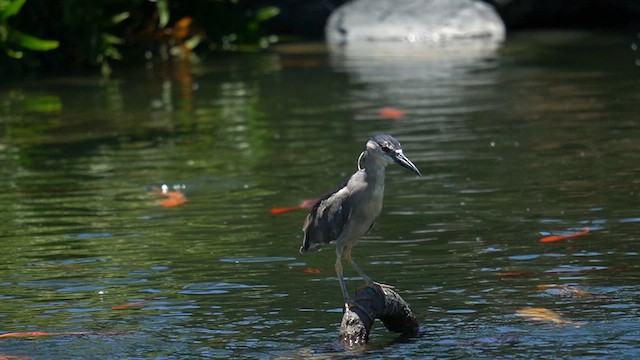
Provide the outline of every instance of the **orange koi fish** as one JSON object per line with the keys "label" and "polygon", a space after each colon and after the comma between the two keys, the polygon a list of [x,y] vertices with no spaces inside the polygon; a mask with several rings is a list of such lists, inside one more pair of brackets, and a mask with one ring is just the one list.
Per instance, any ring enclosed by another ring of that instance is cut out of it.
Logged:
{"label": "orange koi fish", "polygon": [[384,118],[393,119],[399,119],[403,118],[405,114],[404,111],[391,107],[385,107],[379,110],[379,115]]}
{"label": "orange koi fish", "polygon": [[510,272],[506,272],[498,273],[497,276],[502,277],[527,277],[532,276],[535,274],[532,272],[519,272],[514,271]]}
{"label": "orange koi fish", "polygon": [[315,198],[314,199],[310,199],[302,201],[299,205],[288,207],[282,207],[272,208],[269,210],[271,214],[280,214],[298,210],[303,209],[307,209],[312,207],[317,203],[319,199]]}
{"label": "orange koi fish", "polygon": [[118,305],[115,305],[110,308],[113,310],[120,310],[135,309],[139,309],[145,306],[146,302],[147,301],[134,301],[136,302],[131,302]]}
{"label": "orange koi fish", "polygon": [[36,337],[59,336],[80,335],[88,335],[93,333],[91,332],[50,332],[32,331],[29,332],[16,332],[1,334],[0,338],[13,338]]}
{"label": "orange koi fish", "polygon": [[170,191],[170,192],[163,193],[162,195],[167,197],[166,199],[162,199],[157,201],[158,204],[164,207],[176,207],[184,204],[187,202],[187,198],[185,197],[183,193]]}
{"label": "orange koi fish", "polygon": [[165,197],[163,199],[157,200],[155,203],[164,207],[176,207],[184,204],[188,201],[186,197],[181,191],[170,191],[167,185],[164,185],[160,188],[156,188],[150,193],[157,196]]}
{"label": "orange koi fish", "polygon": [[559,241],[585,235],[589,233],[590,231],[589,227],[587,227],[583,230],[575,233],[564,235],[557,235],[547,236],[540,239],[540,242],[546,243]]}
{"label": "orange koi fish", "polygon": [[565,319],[559,314],[553,311],[546,308],[524,308],[516,311],[517,315],[531,320],[538,321],[549,322],[559,324],[571,324],[578,325],[577,323]]}
{"label": "orange koi fish", "polygon": [[297,271],[310,274],[316,274],[321,273],[321,270],[316,268],[296,266],[289,266],[288,268],[291,270]]}

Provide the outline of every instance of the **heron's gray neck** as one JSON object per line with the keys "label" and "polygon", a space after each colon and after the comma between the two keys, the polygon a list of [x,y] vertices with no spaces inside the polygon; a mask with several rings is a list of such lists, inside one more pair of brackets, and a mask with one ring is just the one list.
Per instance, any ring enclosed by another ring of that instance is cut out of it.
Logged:
{"label": "heron's gray neck", "polygon": [[384,188],[385,173],[385,169],[386,165],[382,159],[377,158],[374,156],[365,156],[364,166],[364,170],[367,175],[367,181],[376,187]]}

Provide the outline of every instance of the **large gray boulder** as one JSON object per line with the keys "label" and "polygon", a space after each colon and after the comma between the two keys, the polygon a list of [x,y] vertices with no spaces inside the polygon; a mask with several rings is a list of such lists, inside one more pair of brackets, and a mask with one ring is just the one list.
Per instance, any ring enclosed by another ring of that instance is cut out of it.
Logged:
{"label": "large gray boulder", "polygon": [[505,38],[505,25],[492,6],[476,0],[354,0],[336,9],[329,18],[325,30],[326,40],[331,45],[358,44],[375,42],[382,43],[410,43],[432,45],[442,45],[460,40],[480,39],[499,42]]}

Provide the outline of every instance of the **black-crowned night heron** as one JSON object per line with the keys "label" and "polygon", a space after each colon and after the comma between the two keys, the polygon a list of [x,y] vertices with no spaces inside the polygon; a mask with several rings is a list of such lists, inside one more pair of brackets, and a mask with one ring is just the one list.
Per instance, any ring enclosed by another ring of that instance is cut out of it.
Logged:
{"label": "black-crowned night heron", "polygon": [[[347,308],[350,300],[343,277],[342,258],[346,259],[365,281],[367,285],[373,285],[373,280],[364,273],[353,260],[351,256],[351,251],[361,237],[367,233],[380,213],[383,205],[385,174],[385,167],[394,162],[421,176],[420,170],[403,154],[400,143],[392,136],[384,134],[374,136],[366,143],[366,147],[358,159],[358,171],[352,175],[349,179],[319,200],[309,213],[303,225],[304,237],[300,252],[316,251],[324,244],[336,242],[336,259],[335,268]],[[362,160],[364,161],[364,168],[359,167]]]}

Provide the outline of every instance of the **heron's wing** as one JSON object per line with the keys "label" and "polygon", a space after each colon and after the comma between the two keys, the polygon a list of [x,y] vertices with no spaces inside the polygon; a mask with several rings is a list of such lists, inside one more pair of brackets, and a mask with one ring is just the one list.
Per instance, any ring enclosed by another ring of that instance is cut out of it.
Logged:
{"label": "heron's wing", "polygon": [[344,228],[348,220],[351,213],[351,209],[347,201],[350,195],[350,192],[347,187],[347,182],[345,182],[321,198],[312,209],[306,219],[303,226],[304,237],[302,246],[299,251],[304,252],[317,250],[322,245],[337,240]]}

